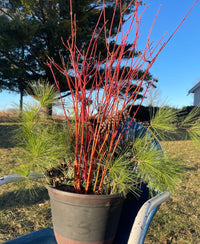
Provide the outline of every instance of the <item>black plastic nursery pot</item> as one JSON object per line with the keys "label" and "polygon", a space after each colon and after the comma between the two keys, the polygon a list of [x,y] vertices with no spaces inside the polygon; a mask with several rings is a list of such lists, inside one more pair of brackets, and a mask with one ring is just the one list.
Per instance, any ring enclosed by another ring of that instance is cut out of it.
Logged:
{"label": "black plastic nursery pot", "polygon": [[113,243],[117,230],[123,203],[123,198],[118,195],[95,195],[79,194],[56,189],[49,186],[47,188],[50,198],[51,207],[54,230],[55,236],[58,244],[108,244]]}

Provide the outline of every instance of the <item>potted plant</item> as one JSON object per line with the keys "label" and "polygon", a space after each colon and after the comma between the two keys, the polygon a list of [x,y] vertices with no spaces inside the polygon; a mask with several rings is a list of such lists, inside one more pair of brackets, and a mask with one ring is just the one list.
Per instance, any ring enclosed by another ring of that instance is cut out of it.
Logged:
{"label": "potted plant", "polygon": [[[63,57],[61,57],[61,66],[50,57],[47,63],[55,81],[57,92],[53,86],[41,82],[37,85],[32,84],[32,90],[42,105],[28,105],[21,117],[22,122],[17,135],[18,140],[24,151],[23,158],[23,165],[28,165],[28,171],[26,166],[26,172],[43,171],[49,184],[47,188],[50,196],[55,235],[58,243],[112,243],[115,237],[124,197],[130,192],[139,195],[142,183],[148,184],[149,189],[160,191],[173,188],[177,181],[177,169],[175,164],[171,162],[163,152],[157,138],[160,134],[175,130],[175,112],[169,108],[163,107],[154,115],[150,124],[147,128],[141,127],[134,120],[137,110],[131,118],[129,114],[142,89],[143,93],[139,108],[149,88],[155,83],[155,79],[146,80],[149,70],[159,54],[169,40],[159,47],[153,48],[148,37],[143,53],[138,50],[139,29],[141,16],[138,16],[138,9],[140,2],[131,1],[130,4],[135,3],[135,10],[128,20],[130,25],[126,33],[123,33],[123,16],[129,8],[121,5],[121,1],[115,5],[120,7],[118,33],[116,39],[112,41],[112,24],[117,14],[116,9],[109,24],[103,7],[91,40],[86,49],[77,47],[76,28],[76,22],[71,13],[71,38],[66,42],[62,41],[69,54],[71,67],[67,67]],[[61,123],[41,116],[40,108],[53,104],[60,100],[66,120]],[[66,84],[71,92],[72,108],[72,113],[68,112],[62,97],[55,70],[66,78]],[[105,34],[105,55],[98,54],[98,39],[101,34]],[[131,38],[133,42],[127,48],[126,44],[133,29],[134,34]]]}

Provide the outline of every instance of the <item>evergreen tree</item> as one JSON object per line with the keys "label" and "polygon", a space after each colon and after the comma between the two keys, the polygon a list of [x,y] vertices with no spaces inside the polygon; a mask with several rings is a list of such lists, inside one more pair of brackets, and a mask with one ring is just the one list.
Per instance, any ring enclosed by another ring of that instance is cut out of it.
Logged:
{"label": "evergreen tree", "polygon": [[[0,88],[21,93],[21,100],[26,89],[30,91],[29,86],[33,81],[46,80],[51,84],[55,84],[49,69],[46,64],[47,57],[51,57],[59,64],[61,55],[67,60],[69,55],[63,46],[61,36],[65,42],[69,38],[71,33],[70,12],[70,0],[1,0],[0,3]],[[103,0],[72,0],[73,12],[76,16],[78,46],[87,46],[90,40],[101,10],[103,4]],[[115,0],[106,0],[106,18],[111,20],[115,4]],[[68,94],[69,88],[60,75],[59,83],[64,96]],[[102,58],[106,50],[103,39],[103,35],[99,39],[98,51],[101,51]],[[117,10],[115,19],[112,30],[112,36],[116,36],[119,14],[119,10]],[[128,5],[131,0],[123,0],[124,7]],[[128,15],[134,8],[133,3],[129,8]],[[103,26],[103,17],[100,22],[99,27]],[[146,80],[152,78],[150,74],[147,74]],[[68,62],[68,67],[70,70],[70,62]],[[89,83],[87,88],[90,89]]]}

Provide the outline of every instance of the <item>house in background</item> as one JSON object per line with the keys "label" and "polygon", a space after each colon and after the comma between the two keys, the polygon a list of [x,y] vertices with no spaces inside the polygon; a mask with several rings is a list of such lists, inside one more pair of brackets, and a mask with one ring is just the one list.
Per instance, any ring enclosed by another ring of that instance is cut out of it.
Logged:
{"label": "house in background", "polygon": [[194,93],[194,100],[193,105],[196,106],[200,106],[200,80],[195,86],[188,91],[188,94],[193,93]]}

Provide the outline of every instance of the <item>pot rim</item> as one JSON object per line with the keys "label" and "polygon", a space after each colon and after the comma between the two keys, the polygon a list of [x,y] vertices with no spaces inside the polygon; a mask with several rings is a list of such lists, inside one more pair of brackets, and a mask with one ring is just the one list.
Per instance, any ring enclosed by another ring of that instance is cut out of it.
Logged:
{"label": "pot rim", "polygon": [[123,199],[122,194],[107,194],[105,195],[101,194],[103,195],[93,194],[84,194],[73,192],[66,191],[59,189],[57,189],[49,185],[45,185],[45,186],[47,189],[48,190],[54,194],[56,194],[59,190],[59,194],[64,195],[62,196],[67,196],[71,197],[69,196],[76,198],[84,198],[88,197],[87,198],[92,200],[93,199],[101,198],[102,199],[113,199],[118,197]]}

